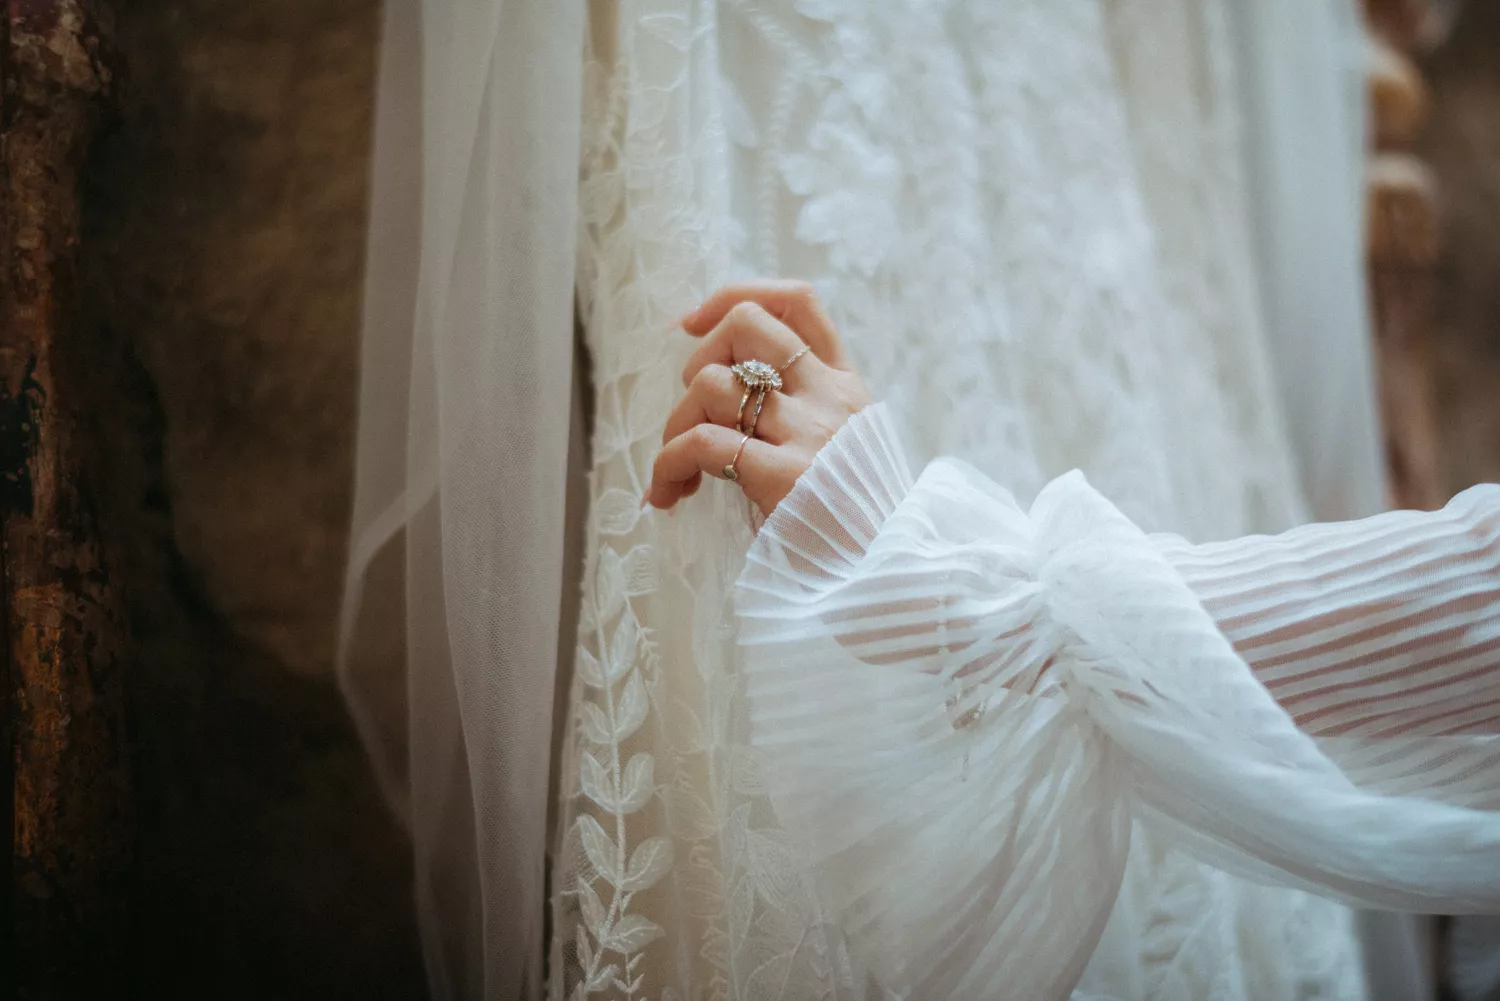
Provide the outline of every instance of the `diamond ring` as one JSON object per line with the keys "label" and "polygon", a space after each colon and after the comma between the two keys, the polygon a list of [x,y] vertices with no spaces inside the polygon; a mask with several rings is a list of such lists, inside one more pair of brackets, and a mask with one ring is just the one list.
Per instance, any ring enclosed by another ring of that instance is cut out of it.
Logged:
{"label": "diamond ring", "polygon": [[[731,371],[744,390],[737,415],[736,430],[743,434],[753,436],[767,393],[781,390],[783,384],[780,373],[767,363],[757,360],[748,360],[731,366]],[[747,429],[744,421],[746,408],[752,394],[756,395],[756,406]]]}

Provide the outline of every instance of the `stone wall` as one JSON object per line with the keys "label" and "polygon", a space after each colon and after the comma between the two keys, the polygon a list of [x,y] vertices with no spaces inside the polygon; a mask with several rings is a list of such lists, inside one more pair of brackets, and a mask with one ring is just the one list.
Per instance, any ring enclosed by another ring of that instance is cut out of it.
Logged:
{"label": "stone wall", "polygon": [[83,181],[82,288],[87,322],[97,334],[98,364],[113,373],[107,435],[113,496],[130,575],[127,591],[139,651],[127,687],[137,817],[129,973],[142,997],[416,998],[423,992],[405,840],[383,806],[334,686],[332,663],[350,497],[364,212],[379,0],[139,0],[117,6],[117,43],[125,63],[116,116],[95,144]]}

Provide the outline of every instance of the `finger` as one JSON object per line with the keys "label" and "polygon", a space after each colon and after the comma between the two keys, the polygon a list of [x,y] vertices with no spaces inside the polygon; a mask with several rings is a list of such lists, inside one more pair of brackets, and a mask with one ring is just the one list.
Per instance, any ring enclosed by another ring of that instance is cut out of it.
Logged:
{"label": "finger", "polygon": [[[723,479],[725,467],[733,463],[740,481],[760,474],[775,447],[756,439],[745,440],[745,436],[729,428],[703,423],[669,441],[658,455],[653,466],[652,481],[645,499],[652,506],[663,509],[673,507],[684,495],[685,484],[704,474]],[[744,450],[739,451],[743,440]]]}
{"label": "finger", "polygon": [[847,367],[846,353],[837,329],[809,283],[795,280],[758,280],[724,286],[716,291],[701,305],[682,320],[682,329],[694,336],[704,336],[716,327],[734,306],[743,302],[756,303],[787,325],[827,364],[841,368]]}
{"label": "finger", "polygon": [[[699,371],[711,364],[729,366],[741,362],[756,360],[763,361],[780,371],[806,344],[790,329],[759,304],[747,301],[734,306],[727,311],[723,318],[695,349],[684,370],[683,379],[685,384],[690,384]],[[783,374],[786,391],[795,391],[805,380],[809,361],[816,363],[816,359],[803,358]]]}
{"label": "finger", "polygon": [[697,373],[683,398],[678,401],[666,423],[662,440],[665,444],[703,422],[734,428],[742,422],[747,432],[753,426],[757,437],[773,444],[782,444],[787,440],[790,428],[787,419],[787,409],[795,402],[781,393],[767,392],[763,398],[757,393],[746,394],[744,387],[736,380],[730,369],[722,365],[707,365]]}

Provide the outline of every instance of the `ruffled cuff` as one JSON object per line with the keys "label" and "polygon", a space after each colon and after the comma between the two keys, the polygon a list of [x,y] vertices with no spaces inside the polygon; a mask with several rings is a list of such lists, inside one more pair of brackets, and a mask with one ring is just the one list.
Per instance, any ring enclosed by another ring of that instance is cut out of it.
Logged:
{"label": "ruffled cuff", "polygon": [[1009,495],[960,462],[934,462],[914,483],[886,411],[876,406],[857,416],[830,442],[761,529],[736,592],[753,737],[779,818],[804,855],[824,909],[845,935],[858,982],[868,976],[898,996],[931,999],[985,997],[1064,998],[1080,976],[1112,906],[1127,852],[1129,825],[1122,760],[1057,690],[1048,667],[1051,628],[1040,621],[1042,586],[1030,520]]}
{"label": "ruffled cuff", "polygon": [[1242,874],[1303,886],[1375,906],[1485,911],[1500,904],[1500,816],[1392,796],[1361,788],[1322,752],[1262,686],[1158,547],[1075,472],[1054,480],[1025,512],[1008,493],[964,463],[940,459],[913,482],[886,412],[877,406],[853,419],[828,445],[759,532],[736,593],[752,734],[773,807],[804,855],[824,909],[845,935],[857,972],[904,998],[1067,997],[1098,939],[1123,873],[1132,819],[1161,824],[1198,857]]}

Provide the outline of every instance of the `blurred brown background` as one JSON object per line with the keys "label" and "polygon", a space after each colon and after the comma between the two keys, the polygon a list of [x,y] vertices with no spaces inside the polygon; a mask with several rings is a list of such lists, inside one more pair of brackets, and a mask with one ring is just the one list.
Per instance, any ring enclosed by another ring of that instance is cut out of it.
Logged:
{"label": "blurred brown background", "polygon": [[1434,394],[1438,423],[1440,491],[1446,496],[1479,482],[1500,482],[1500,4],[1493,0],[1468,0],[1446,42],[1419,62],[1430,91],[1430,114],[1416,146],[1436,180],[1440,224],[1434,293]]}
{"label": "blurred brown background", "polygon": [[146,0],[116,7],[115,36],[126,68],[116,117],[105,121],[84,169],[80,271],[86,327],[112,352],[123,419],[109,429],[118,536],[128,545],[126,593],[141,651],[129,677],[127,712],[136,786],[135,939],[126,952],[138,993],[152,997],[415,998],[425,992],[410,900],[408,849],[379,796],[334,684],[333,658],[350,500],[366,186],[380,0]]}
{"label": "blurred brown background", "polygon": [[[133,916],[111,980],[123,994],[236,998],[415,998],[423,991],[403,836],[385,811],[334,686],[332,661],[350,491],[363,224],[379,0],[143,0],[117,8],[114,35],[122,71],[81,171],[77,285],[79,334],[92,371],[90,408],[113,415],[104,430],[103,521],[119,547],[120,585],[139,651],[123,668],[135,820],[129,877]],[[1395,146],[1431,171],[1413,196],[1435,214],[1415,227],[1430,243],[1395,280],[1401,361],[1386,368],[1387,400],[1397,397],[1392,438],[1415,443],[1405,474],[1437,501],[1473,482],[1500,479],[1500,2],[1471,0],[1445,43],[1414,58],[1425,82],[1426,123]]]}

